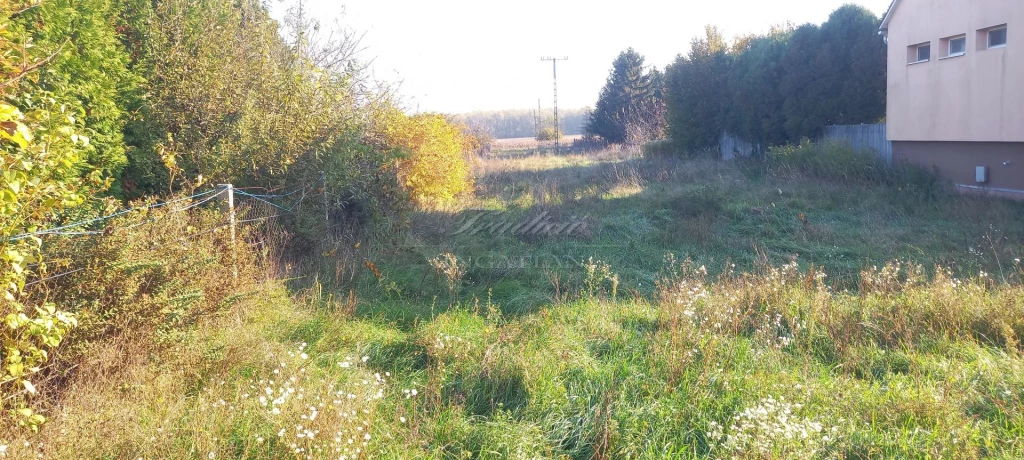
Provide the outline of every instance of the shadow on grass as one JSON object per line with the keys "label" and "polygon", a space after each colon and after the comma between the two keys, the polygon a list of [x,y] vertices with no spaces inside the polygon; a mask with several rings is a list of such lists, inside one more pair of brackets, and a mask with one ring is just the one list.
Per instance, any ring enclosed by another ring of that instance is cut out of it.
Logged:
{"label": "shadow on grass", "polygon": [[438,254],[453,253],[466,266],[459,297],[463,307],[494,303],[507,315],[520,315],[578,294],[584,282],[581,264],[590,258],[607,262],[620,277],[620,291],[650,296],[666,252],[704,264],[713,276],[723,270],[750,271],[763,262],[777,264],[793,260],[823,268],[837,289],[856,289],[861,269],[895,259],[950,266],[958,273],[999,272],[1000,266],[1024,253],[1024,204],[950,194],[937,201],[921,201],[888,187],[846,183],[792,175],[750,174],[756,167],[701,160],[654,158],[554,167],[549,169],[493,171],[477,179],[477,195],[494,201],[487,207],[498,210],[488,218],[516,223],[528,222],[543,213],[552,223],[582,218],[587,224],[569,236],[542,236],[504,231],[457,232],[482,211],[469,208],[458,212],[424,211],[413,213],[411,231],[396,244],[383,245],[368,258],[380,269],[381,279],[368,270],[359,270],[345,288],[355,288],[360,298],[357,314],[407,326],[444,312],[452,302],[445,277],[427,262]]}

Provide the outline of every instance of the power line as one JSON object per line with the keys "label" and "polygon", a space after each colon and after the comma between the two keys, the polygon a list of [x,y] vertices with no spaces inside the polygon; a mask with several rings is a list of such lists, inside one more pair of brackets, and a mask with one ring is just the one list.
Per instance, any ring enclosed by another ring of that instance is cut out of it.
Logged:
{"label": "power line", "polygon": [[566,61],[570,58],[566,56],[561,58],[553,57],[542,57],[541,61],[551,61],[553,66],[554,96],[554,121],[555,151],[556,155],[559,154],[560,146],[560,135],[557,96],[557,63],[559,60]]}

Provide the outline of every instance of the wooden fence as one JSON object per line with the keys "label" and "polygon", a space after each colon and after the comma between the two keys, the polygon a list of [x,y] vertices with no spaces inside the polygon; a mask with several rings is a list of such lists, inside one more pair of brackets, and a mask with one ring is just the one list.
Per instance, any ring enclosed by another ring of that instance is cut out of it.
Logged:
{"label": "wooden fence", "polygon": [[854,149],[861,150],[872,150],[876,152],[886,160],[889,165],[892,165],[892,143],[886,139],[886,124],[881,124],[843,125],[836,125],[826,126],[823,138],[827,140],[836,140],[848,142]]}

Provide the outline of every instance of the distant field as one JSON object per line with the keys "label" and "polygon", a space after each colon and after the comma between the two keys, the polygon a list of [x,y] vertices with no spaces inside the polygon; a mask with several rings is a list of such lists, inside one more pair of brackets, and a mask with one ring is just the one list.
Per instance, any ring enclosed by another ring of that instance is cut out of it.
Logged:
{"label": "distant field", "polygon": [[[542,142],[532,138],[527,137],[525,138],[495,139],[492,143],[492,149],[499,151],[529,150],[554,147],[554,141],[546,141]],[[581,135],[566,135],[561,140],[562,145],[570,144],[575,140],[584,137]]]}

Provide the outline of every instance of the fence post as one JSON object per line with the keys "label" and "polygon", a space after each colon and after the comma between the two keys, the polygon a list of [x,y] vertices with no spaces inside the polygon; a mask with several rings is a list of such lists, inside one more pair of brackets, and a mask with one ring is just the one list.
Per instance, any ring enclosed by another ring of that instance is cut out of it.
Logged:
{"label": "fence post", "polygon": [[231,249],[232,259],[233,279],[237,281],[238,274],[236,248],[236,221],[234,203],[234,197],[233,184],[221,184],[221,186],[225,188],[229,218]]}

